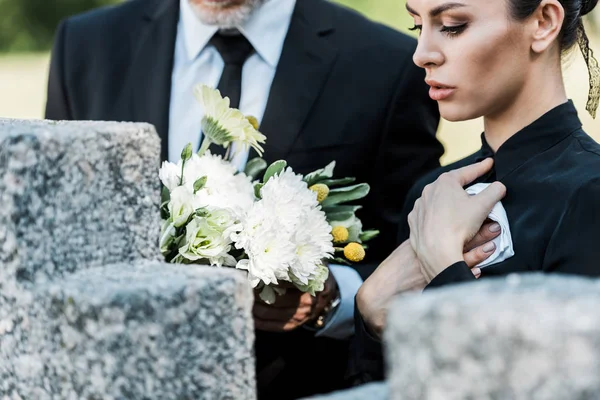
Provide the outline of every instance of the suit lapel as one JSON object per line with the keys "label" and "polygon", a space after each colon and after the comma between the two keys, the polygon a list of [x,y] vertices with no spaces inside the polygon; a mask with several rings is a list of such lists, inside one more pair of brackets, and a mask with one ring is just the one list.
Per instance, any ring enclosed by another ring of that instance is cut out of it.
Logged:
{"label": "suit lapel", "polygon": [[328,76],[337,54],[336,50],[326,39],[326,35],[334,31],[328,7],[320,7],[321,0],[298,0],[284,44],[283,50],[271,88],[267,105],[260,129],[266,135],[265,154],[269,161],[286,158],[303,126]]}
{"label": "suit lapel", "polygon": [[172,70],[174,59],[174,52],[179,16],[179,0],[151,0],[141,22],[142,26],[139,35],[135,35],[135,51],[128,81],[131,82],[131,93],[130,97],[134,120],[151,123],[155,126],[161,139],[161,159],[166,160],[168,156],[168,134]]}

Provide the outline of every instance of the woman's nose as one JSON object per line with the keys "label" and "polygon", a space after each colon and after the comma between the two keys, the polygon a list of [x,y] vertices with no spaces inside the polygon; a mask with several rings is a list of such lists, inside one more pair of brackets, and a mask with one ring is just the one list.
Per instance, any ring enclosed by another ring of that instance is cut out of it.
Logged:
{"label": "woman's nose", "polygon": [[444,58],[441,52],[440,52],[435,48],[434,44],[429,36],[424,33],[419,36],[419,38],[417,47],[413,56],[413,60],[416,65],[422,68],[429,68],[439,66],[444,63]]}

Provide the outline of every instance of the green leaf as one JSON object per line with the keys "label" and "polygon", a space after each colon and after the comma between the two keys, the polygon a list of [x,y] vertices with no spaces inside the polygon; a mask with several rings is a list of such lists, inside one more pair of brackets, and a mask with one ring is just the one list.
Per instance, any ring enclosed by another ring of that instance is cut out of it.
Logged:
{"label": "green leaf", "polygon": [[332,187],[346,185],[355,182],[356,178],[350,177],[345,177],[347,178],[335,179],[327,179],[317,182],[327,185],[328,187]]}
{"label": "green leaf", "polygon": [[353,217],[354,217],[354,212],[350,211],[346,211],[342,212],[326,213],[326,217],[328,221],[332,222],[339,221],[344,221],[348,220]]}
{"label": "green leaf", "polygon": [[207,217],[209,214],[208,210],[206,208],[202,207],[195,210],[195,215],[202,218]]}
{"label": "green leaf", "polygon": [[163,186],[161,192],[161,203],[160,208],[161,218],[165,220],[169,218],[168,203],[169,205],[170,199],[170,192],[167,187]]}
{"label": "green leaf", "polygon": [[332,178],[336,163],[337,162],[333,161],[325,167],[321,169],[317,170],[306,175],[303,179],[309,187],[321,180],[328,178]]}
{"label": "green leaf", "polygon": [[252,179],[256,179],[258,175],[264,171],[267,167],[267,164],[265,160],[259,157],[255,157],[247,162],[244,172],[248,177],[249,175]]}
{"label": "green leaf", "polygon": [[329,194],[327,198],[321,203],[323,207],[329,206],[360,199],[364,198],[369,192],[370,187],[367,183],[362,183],[357,185],[341,188],[332,189]]}
{"label": "green leaf", "polygon": [[286,168],[287,164],[288,163],[284,160],[278,160],[280,161],[276,161],[269,166],[266,171],[263,178],[263,183],[266,183],[272,177],[279,174]]}
{"label": "green leaf", "polygon": [[342,212],[352,212],[354,213],[363,207],[360,205],[331,205],[333,206],[322,207],[322,210],[327,214]]}
{"label": "green leaf", "polygon": [[344,258],[339,257],[335,257],[331,259],[333,260],[332,261],[338,264],[347,265],[352,265],[351,262]]}
{"label": "green leaf", "polygon": [[201,178],[197,179],[194,183],[194,194],[203,188],[206,184],[207,180],[207,176],[202,176]]}
{"label": "green leaf", "polygon": [[182,151],[181,155],[181,159],[184,161],[186,161],[190,159],[192,155],[192,144],[190,143],[188,143],[184,148]]}
{"label": "green leaf", "polygon": [[170,193],[169,189],[165,186],[162,186],[161,193],[161,203],[164,204],[169,202],[170,200]]}
{"label": "green leaf", "polygon": [[378,230],[365,230],[367,231],[363,231],[359,236],[359,237],[362,242],[366,242],[371,240],[379,235],[380,231]]}
{"label": "green leaf", "polygon": [[254,193],[256,198],[261,199],[261,194],[260,192],[262,188],[265,184],[263,183],[258,183],[254,185]]}

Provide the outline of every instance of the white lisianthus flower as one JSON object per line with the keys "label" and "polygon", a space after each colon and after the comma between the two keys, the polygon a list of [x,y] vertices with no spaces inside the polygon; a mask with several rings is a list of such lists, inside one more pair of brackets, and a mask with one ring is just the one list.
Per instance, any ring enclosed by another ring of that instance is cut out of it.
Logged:
{"label": "white lisianthus flower", "polygon": [[177,186],[170,194],[170,200],[168,206],[169,213],[174,227],[180,227],[185,225],[190,216],[200,206],[196,197],[186,186]]}
{"label": "white lisianthus flower", "polygon": [[231,236],[237,229],[241,228],[232,214],[227,209],[213,209],[207,211],[207,215],[200,217],[196,216],[187,224],[186,229],[185,243],[179,250],[180,256],[187,260],[192,261],[207,260],[211,265],[232,267],[236,265],[236,261],[234,257],[229,254],[232,247],[232,243]]}
{"label": "white lisianthus flower", "polygon": [[263,149],[259,144],[265,142],[266,137],[256,130],[248,119],[238,109],[230,108],[230,101],[228,97],[223,98],[218,90],[209,87],[205,85],[197,85],[194,89],[195,96],[202,105],[204,110],[204,116],[201,122],[203,134],[213,143],[223,146],[227,148],[231,142],[238,142],[247,147],[253,147],[259,155],[262,155]]}
{"label": "white lisianthus flower", "polygon": [[180,184],[181,170],[181,160],[180,164],[176,164],[166,161],[164,161],[159,171],[159,177],[164,186],[170,191],[174,190]]}
{"label": "white lisianthus flower", "polygon": [[[261,200],[257,201],[247,213],[239,233],[233,235],[236,248],[245,250],[249,259],[239,261],[236,268],[248,270],[248,277],[254,288],[262,282],[265,285],[273,285],[283,281],[291,282],[308,291],[313,291],[322,286],[327,278],[323,273],[322,260],[331,257],[334,250],[332,243],[331,228],[316,199],[316,193],[310,190],[300,176],[289,168],[280,174],[271,178],[261,189]],[[271,299],[272,291],[263,289],[264,299]]]}

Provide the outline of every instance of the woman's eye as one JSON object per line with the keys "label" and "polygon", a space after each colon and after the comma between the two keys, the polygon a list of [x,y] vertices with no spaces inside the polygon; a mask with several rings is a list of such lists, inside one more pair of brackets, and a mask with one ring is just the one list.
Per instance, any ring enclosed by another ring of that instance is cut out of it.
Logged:
{"label": "woman's eye", "polygon": [[453,26],[443,26],[441,27],[440,31],[450,37],[458,35],[463,32],[466,29],[467,25],[466,23],[464,24]]}
{"label": "woman's eye", "polygon": [[411,28],[408,29],[411,31],[417,31],[421,32],[422,28],[422,25],[416,25],[416,24]]}

